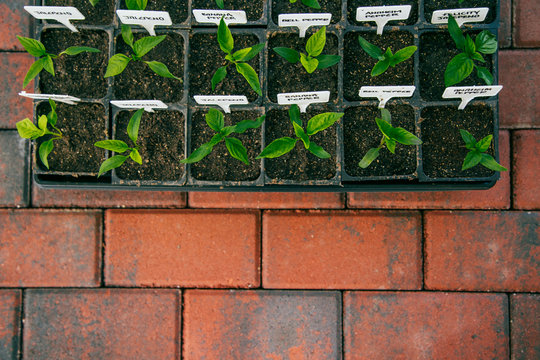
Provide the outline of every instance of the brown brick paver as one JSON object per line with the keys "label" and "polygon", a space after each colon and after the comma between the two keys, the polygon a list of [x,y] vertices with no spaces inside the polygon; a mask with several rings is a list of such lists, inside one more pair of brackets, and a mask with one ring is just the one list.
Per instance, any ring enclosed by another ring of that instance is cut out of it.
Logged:
{"label": "brown brick paver", "polygon": [[513,189],[514,207],[520,209],[540,209],[540,182],[538,177],[540,173],[540,136],[540,130],[524,130],[514,132],[513,141],[513,170],[514,174],[513,179]]}
{"label": "brown brick paver", "polygon": [[512,347],[512,360],[517,360],[540,359],[540,295],[536,294],[514,294],[510,296],[511,322],[511,331],[512,337],[511,341]]}
{"label": "brown brick paver", "polygon": [[0,50],[13,50],[24,51],[24,49],[15,36],[18,35],[28,37],[32,36],[30,32],[31,26],[31,18],[23,8],[26,5],[32,5],[35,3],[31,0],[0,0]]}
{"label": "brown brick paver", "polygon": [[[3,114],[0,118],[0,129],[16,129],[16,122],[33,116],[33,107],[32,100],[18,96],[18,93],[22,90],[23,80],[27,72],[34,61],[33,57],[26,53],[4,53],[0,52],[0,66],[2,70],[2,76],[0,76],[0,114]],[[25,90],[30,93],[33,92],[33,86],[34,82],[32,81]]]}
{"label": "brown brick paver", "polygon": [[19,335],[21,318],[20,314],[21,310],[21,290],[0,290],[0,359],[7,360],[16,360],[19,348]]}
{"label": "brown brick paver", "polygon": [[27,206],[29,201],[28,197],[29,169],[29,158],[28,143],[19,137],[16,131],[2,131],[0,134],[0,207],[22,207]]}
{"label": "brown brick paver", "polygon": [[514,10],[514,45],[518,47],[540,47],[540,24],[538,21],[538,15],[540,12],[540,3],[536,0],[513,0]]}

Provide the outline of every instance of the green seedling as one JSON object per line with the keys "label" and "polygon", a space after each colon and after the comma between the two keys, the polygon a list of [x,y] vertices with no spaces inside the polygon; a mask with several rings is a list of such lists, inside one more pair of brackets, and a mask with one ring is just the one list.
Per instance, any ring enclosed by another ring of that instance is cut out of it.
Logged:
{"label": "green seedling", "polygon": [[407,60],[416,52],[417,48],[416,46],[412,46],[406,47],[400,50],[393,54],[390,47],[384,52],[378,47],[370,43],[361,36],[358,36],[358,40],[362,48],[368,55],[377,60],[379,60],[375,65],[372,70],[371,75],[373,77],[383,74],[390,66],[394,67],[398,64]]}
{"label": "green seedling", "polygon": [[507,171],[507,169],[498,163],[496,161],[492,156],[486,153],[491,145],[493,136],[489,135],[477,142],[473,135],[466,130],[460,129],[461,136],[466,145],[465,146],[469,151],[466,156],[462,165],[462,170],[466,170],[480,164],[491,170],[498,171]]}
{"label": "green seedling", "polygon": [[481,54],[487,55],[495,53],[498,47],[496,36],[487,30],[480,32],[473,41],[470,35],[464,36],[456,21],[452,15],[449,15],[448,26],[449,32],[458,49],[463,52],[454,57],[448,64],[444,75],[445,83],[447,87],[457,84],[469,77],[476,67],[477,72],[477,76],[490,86],[493,82],[493,76],[487,68],[475,64],[475,61],[482,63],[486,62]]}
{"label": "green seedling", "polygon": [[140,124],[144,109],[138,109],[130,119],[127,128],[127,133],[134,145],[134,147],[129,147],[124,141],[118,140],[109,140],[99,141],[94,144],[94,146],[108,150],[120,154],[124,154],[129,151],[128,155],[115,155],[104,161],[99,170],[98,177],[111,170],[119,167],[129,158],[140,165],[142,165],[142,160],[137,143]]}
{"label": "green seedling", "polygon": [[[38,149],[38,153],[41,161],[46,168],[49,169],[48,156],[54,148],[54,141],[62,138],[63,134],[56,126],[57,121],[56,104],[53,100],[49,99],[51,110],[47,115],[43,115],[38,118],[38,127],[30,120],[27,118],[16,123],[16,126],[19,134],[22,138],[34,140],[44,137],[49,137],[49,139],[43,142]],[[49,124],[54,131],[47,129]]]}
{"label": "green seedling", "polygon": [[261,153],[257,158],[277,158],[291,151],[300,139],[303,143],[305,148],[317,157],[324,159],[330,158],[332,156],[320,146],[311,141],[310,136],[311,136],[330,127],[344,115],[343,113],[335,113],[329,112],[320,114],[313,117],[308,121],[306,131],[302,126],[302,122],[300,118],[300,111],[298,106],[294,103],[289,110],[289,116],[297,138],[285,137],[279,138],[271,142]]}
{"label": "green seedling", "polygon": [[312,73],[317,69],[324,69],[332,66],[338,63],[342,58],[338,55],[327,55],[321,54],[326,44],[326,26],[324,26],[309,38],[305,47],[307,54],[285,47],[277,47],[273,49],[276,53],[286,59],[290,63],[295,64],[300,61],[303,66],[308,73]]}
{"label": "green seedling", "polygon": [[147,5],[148,0],[125,0],[126,6],[129,10],[145,10]]}
{"label": "green seedling", "polygon": [[381,111],[381,118],[376,118],[375,120],[383,136],[378,147],[369,149],[367,153],[359,163],[360,168],[366,168],[379,156],[381,148],[386,147],[393,154],[395,154],[396,143],[400,143],[404,145],[418,145],[422,143],[420,139],[408,131],[400,127],[393,127],[391,124],[391,115],[389,111],[383,108]]}
{"label": "green seedling", "polygon": [[89,1],[92,6],[96,6],[99,1],[100,0],[89,0]]}
{"label": "green seedling", "polygon": [[238,122],[236,125],[230,126],[224,126],[224,115],[219,111],[214,109],[210,109],[205,118],[206,122],[210,128],[216,132],[210,141],[202,145],[191,153],[189,157],[180,162],[186,164],[198,162],[211,153],[214,147],[221,142],[225,141],[226,147],[229,153],[232,157],[241,161],[247,165],[250,164],[248,159],[247,150],[239,139],[238,139],[229,135],[236,133],[241,134],[250,129],[260,128],[265,119],[265,114],[255,120],[246,120]]}
{"label": "green seedling", "polygon": [[234,46],[234,40],[230,31],[223,18],[222,18],[218,27],[217,39],[220,47],[223,52],[227,54],[224,59],[228,61],[227,65],[218,68],[214,74],[211,80],[212,91],[214,91],[217,85],[226,78],[228,65],[234,64],[236,71],[244,77],[252,89],[260,96],[262,95],[259,78],[257,73],[247,62],[254,58],[264,47],[264,43],[257,44],[252,47],[245,48],[232,53]]}
{"label": "green seedling", "polygon": [[[321,7],[318,1],[319,0],[302,0],[302,3],[307,6],[316,9],[321,9]],[[296,0],[289,0],[291,4],[292,3],[296,3],[298,1]]]}
{"label": "green seedling", "polygon": [[69,47],[57,55],[56,54],[48,53],[43,43],[38,40],[33,39],[20,36],[17,37],[19,41],[28,53],[38,58],[31,66],[26,75],[23,82],[23,89],[44,69],[55,77],[55,73],[53,59],[57,59],[63,55],[74,56],[84,52],[97,53],[101,51],[92,47],[78,46]]}
{"label": "green seedling", "polygon": [[182,80],[170,72],[165,64],[157,61],[143,61],[142,58],[144,56],[162,42],[166,37],[166,35],[156,36],[150,36],[144,37],[134,42],[133,34],[131,28],[126,25],[122,25],[122,29],[121,31],[124,42],[132,49],[133,53],[130,57],[123,54],[115,54],[109,61],[105,76],[105,78],[115,76],[123,72],[127,66],[132,61],[142,61],[149,66],[150,69],[158,75],[167,78]]}
{"label": "green seedling", "polygon": [[224,9],[224,0],[214,0],[216,1],[216,5],[221,9]]}

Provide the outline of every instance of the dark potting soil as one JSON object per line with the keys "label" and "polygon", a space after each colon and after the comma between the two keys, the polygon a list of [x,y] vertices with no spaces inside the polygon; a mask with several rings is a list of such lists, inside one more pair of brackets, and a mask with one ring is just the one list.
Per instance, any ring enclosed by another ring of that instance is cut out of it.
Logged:
{"label": "dark potting soil", "polygon": [[358,7],[380,6],[399,5],[410,5],[412,6],[410,14],[407,20],[392,21],[388,22],[386,26],[399,25],[412,25],[418,22],[418,0],[348,0],[348,20],[350,24],[364,26],[372,26],[376,29],[376,24],[373,22],[360,22],[356,20],[356,11]]}
{"label": "dark potting soil", "polygon": [[[461,51],[456,48],[455,44],[450,36],[447,32],[442,33],[438,32],[429,32],[422,35],[420,39],[419,69],[420,94],[424,100],[441,100],[445,89],[444,76],[445,70],[448,64],[454,56],[458,55]],[[478,77],[475,70],[469,77],[455,86],[485,85],[485,82]],[[483,66],[487,68],[493,73],[492,55],[483,55],[486,62]],[[470,34],[474,41],[478,32],[474,32]]]}
{"label": "dark potting soil", "polygon": [[342,17],[342,0],[318,0],[321,9],[315,9],[305,5],[299,0],[295,3],[290,3],[289,1],[279,0],[272,0],[272,20],[277,26],[279,14],[294,13],[332,13],[331,23],[334,24],[340,22]]}
{"label": "dark potting soil", "polygon": [[[197,95],[245,95],[251,103],[258,98],[257,93],[252,89],[245,78],[237,72],[234,65],[229,65],[227,69],[227,75],[225,79],[217,85],[215,91],[212,91],[211,80],[216,70],[222,66],[228,65],[229,61],[225,59],[226,54],[221,50],[217,41],[217,37],[216,33],[192,33],[190,36],[190,55],[189,53],[190,75],[190,96]],[[239,34],[233,31],[234,44],[234,48],[233,52],[242,49],[253,46],[261,42],[257,36],[253,34]],[[260,54],[248,62],[259,75],[259,80],[262,88],[263,80],[260,73]]]}
{"label": "dark potting soil", "polygon": [[73,56],[64,55],[54,60],[55,77],[43,70],[40,74],[39,86],[42,93],[69,95],[84,98],[100,99],[107,95],[108,83],[104,77],[109,56],[109,36],[105,31],[81,30],[76,34],[67,29],[47,29],[42,32],[41,40],[49,53],[58,54],[71,46],[87,46],[99,49],[101,53],[83,53]]}
{"label": "dark potting soil", "polygon": [[[263,15],[264,9],[264,0],[224,0],[224,9],[229,10],[245,10],[248,21],[256,21],[261,19]],[[210,9],[215,10],[220,8],[217,5],[215,0],[192,0],[192,9]]]}
{"label": "dark potting soil", "polygon": [[[184,93],[184,56],[185,46],[183,37],[179,34],[174,32],[157,33],[157,35],[167,35],[166,39],[144,56],[141,61],[131,61],[122,73],[114,77],[113,95],[115,99],[125,100],[136,99],[158,99],[168,103],[175,103],[182,100]],[[144,61],[158,61],[164,63],[172,74],[180,78],[180,80],[162,77],[153,72]],[[133,53],[130,47],[125,43],[120,35],[116,39],[116,53],[121,53],[131,56]],[[134,34],[134,41],[149,35],[145,32],[138,32]]]}
{"label": "dark potting soil", "polygon": [[[191,175],[196,179],[210,181],[252,181],[257,179],[260,175],[261,160],[254,159],[261,153],[261,141],[262,125],[259,129],[251,129],[242,134],[234,133],[230,135],[240,140],[247,149],[250,165],[247,165],[231,156],[228,152],[224,140],[214,147],[212,153],[200,161],[191,165]],[[205,143],[211,140],[215,133],[207,124],[205,120],[206,111],[198,111],[193,114],[191,121],[192,126],[191,131],[191,150],[193,151]],[[229,114],[225,114],[225,126],[231,126],[243,120],[254,120],[263,114],[257,111],[234,111]]]}
{"label": "dark potting soil", "polygon": [[[120,179],[137,180],[180,181],[185,171],[185,166],[179,162],[184,158],[184,141],[185,117],[181,111],[157,111],[153,113],[144,112],[141,120],[137,144],[142,158],[142,166],[129,159],[115,172]],[[127,135],[127,126],[134,111],[121,111],[116,117],[115,139],[124,141],[130,146],[134,145]]]}
{"label": "dark potting soil", "polygon": [[393,53],[406,47],[414,45],[414,38],[411,33],[403,31],[386,31],[381,36],[373,32],[368,33],[364,32],[350,32],[345,35],[344,42],[344,96],[347,101],[360,101],[359,90],[363,86],[414,85],[414,55],[406,61],[399,64],[394,67],[389,67],[385,73],[375,77],[371,77],[371,72],[378,60],[371,57],[363,50],[358,41],[358,36],[360,35],[369,42],[381,48],[384,53],[389,46]]}
{"label": "dark potting soil", "polygon": [[424,12],[425,18],[427,22],[431,23],[432,15],[434,11],[439,10],[452,9],[467,8],[471,8],[488,7],[490,10],[487,15],[486,20],[482,23],[490,23],[494,21],[496,17],[497,5],[497,0],[465,0],[461,3],[459,3],[459,0],[424,0]]}
{"label": "dark potting soil", "polygon": [[[188,0],[148,0],[147,6],[145,10],[150,11],[165,11],[169,12],[173,24],[179,24],[183,23],[187,20],[188,14]],[[127,9],[127,6],[125,4],[125,0],[122,0],[120,7],[122,9]]]}
{"label": "dark potting soil", "polygon": [[[85,16],[85,20],[76,20],[72,22],[76,27],[77,24],[100,25],[110,25],[114,21],[116,1],[114,0],[100,0],[96,6],[92,6],[88,0],[45,0],[44,5],[49,6],[71,6],[75,7]],[[51,21],[51,23],[58,23],[55,21]]]}
{"label": "dark potting soil", "polygon": [[[298,33],[275,33],[269,35],[268,58],[268,96],[272,102],[277,103],[277,94],[281,93],[330,90],[330,101],[337,100],[337,95],[338,75],[339,63],[333,66],[325,69],[316,69],[313,73],[309,74],[305,69],[300,62],[292,64],[276,53],[272,49],[276,47],[287,47],[307,54],[305,47],[310,36],[319,29],[310,29],[304,38],[299,38]],[[331,55],[338,55],[338,38],[333,34],[327,33],[327,39],[325,47],[322,54]]]}
{"label": "dark potting soil", "polygon": [[[320,146],[330,154],[332,158],[326,159],[321,159],[314,155],[305,148],[301,140],[297,142],[295,148],[290,152],[280,157],[272,159],[265,159],[265,165],[266,175],[272,179],[277,183],[281,180],[312,181],[313,180],[325,180],[333,178],[336,174],[336,129],[338,125],[337,121],[334,125],[310,137],[311,141]],[[265,138],[266,146],[274,140],[285,136],[293,138],[296,138],[292,124],[289,118],[288,110],[278,110],[272,109],[267,114],[266,121]],[[309,119],[318,114],[336,111],[325,107],[316,108],[312,106],[308,108],[307,113],[301,113],[304,130]]]}
{"label": "dark potting soil", "polygon": [[[344,155],[345,171],[352,176],[380,176],[409,175],[415,173],[417,166],[417,146],[406,146],[398,143],[396,147],[396,153],[392,154],[386,147],[380,150],[379,157],[375,160],[365,169],[360,168],[358,164],[370,148],[378,147],[383,136],[374,120],[381,117],[380,110],[375,106],[360,106],[346,109],[344,117],[344,144],[345,148]],[[415,135],[415,118],[414,109],[407,105],[386,105],[392,116],[392,125],[402,127]]]}
{"label": "dark potting soil", "polygon": [[[487,177],[494,175],[492,171],[480,165],[464,171],[461,170],[464,159],[468,152],[459,131],[461,129],[469,131],[478,141],[488,135],[493,135],[494,130],[492,109],[486,105],[469,105],[463,110],[458,110],[456,106],[426,107],[421,114],[421,128],[423,143],[422,147],[423,153],[423,170],[426,175],[433,178],[470,177]],[[494,148],[493,143],[487,153],[493,155]]]}
{"label": "dark potting soil", "polygon": [[[58,118],[56,126],[63,134],[62,138],[54,141],[54,148],[48,157],[49,166],[51,171],[80,173],[93,173],[97,174],[101,164],[105,159],[105,152],[94,146],[94,143],[100,139],[106,138],[108,133],[107,117],[104,106],[100,104],[84,103],[80,103],[77,105],[68,105],[61,103],[57,103],[57,111]],[[37,108],[37,115],[39,116],[48,114],[51,110],[50,106],[48,102],[41,102]],[[43,141],[39,140],[36,148],[36,152]],[[38,161],[42,170],[47,170],[39,160]],[[49,124],[49,130],[54,131]],[[37,152],[35,157],[39,159]]]}

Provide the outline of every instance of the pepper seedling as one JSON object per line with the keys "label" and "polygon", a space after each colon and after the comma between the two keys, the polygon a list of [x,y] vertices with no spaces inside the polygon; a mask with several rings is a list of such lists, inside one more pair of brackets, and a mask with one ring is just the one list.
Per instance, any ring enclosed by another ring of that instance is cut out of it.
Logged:
{"label": "pepper seedling", "polygon": [[326,44],[326,26],[324,26],[310,37],[307,42],[305,47],[307,54],[285,47],[277,47],[273,49],[277,54],[284,58],[290,63],[295,64],[300,61],[303,66],[308,73],[312,73],[317,69],[324,69],[332,66],[336,64],[341,60],[341,56],[337,55],[327,55],[321,54]]}
{"label": "pepper seedling", "polygon": [[23,81],[23,89],[44,69],[55,77],[55,73],[53,59],[56,59],[63,55],[74,56],[85,52],[98,53],[101,51],[93,47],[78,46],[73,46],[68,48],[57,55],[48,52],[41,41],[20,36],[17,36],[18,40],[28,53],[38,58],[30,67]]}
{"label": "pepper seedling", "polygon": [[[307,6],[316,9],[321,9],[321,7],[318,1],[319,0],[302,0],[302,3]],[[291,4],[292,3],[296,3],[298,1],[296,0],[289,0]]]}
{"label": "pepper seedling", "polygon": [[487,68],[475,64],[474,61],[478,61],[482,63],[486,62],[481,54],[487,55],[495,53],[498,47],[496,36],[487,30],[484,30],[477,35],[474,42],[470,35],[464,36],[462,31],[453,16],[449,14],[448,25],[448,29],[450,34],[458,49],[463,52],[454,57],[449,63],[446,68],[444,76],[445,80],[445,85],[448,87],[459,83],[469,77],[476,67],[477,72],[477,76],[481,79],[488,85],[492,85],[493,81],[493,76]]}
{"label": "pepper seedling", "polygon": [[148,0],[125,0],[126,6],[129,10],[145,10],[147,5]]}
{"label": "pepper seedling", "polygon": [[311,136],[330,127],[344,115],[343,113],[334,113],[330,112],[319,114],[311,118],[307,124],[306,130],[304,130],[300,116],[300,110],[297,104],[293,104],[289,110],[289,117],[292,124],[297,138],[285,137],[279,138],[271,142],[261,153],[257,158],[277,158],[293,150],[296,144],[300,139],[303,143],[305,148],[317,157],[324,159],[330,158],[332,156],[320,146],[311,141],[310,136]]}
{"label": "pepper seedling", "polygon": [[462,170],[466,170],[480,164],[491,170],[498,171],[507,171],[507,169],[498,163],[496,161],[492,156],[486,153],[491,144],[493,136],[489,135],[477,142],[473,135],[466,130],[460,129],[461,136],[466,145],[465,146],[469,151],[466,156],[462,165]]}
{"label": "pepper seedling", "polygon": [[232,157],[241,161],[247,165],[250,164],[248,159],[247,150],[239,139],[229,136],[234,133],[241,134],[250,129],[254,129],[260,127],[264,121],[266,116],[264,115],[254,120],[246,120],[238,122],[236,125],[230,126],[225,126],[223,113],[215,109],[210,109],[206,115],[205,120],[209,127],[216,132],[210,141],[202,145],[191,153],[189,157],[179,162],[186,164],[194,163],[200,161],[205,157],[210,154],[215,146],[224,140],[228,151]]}
{"label": "pepper seedling", "polygon": [[381,111],[381,118],[376,118],[375,120],[379,129],[383,135],[383,136],[378,147],[369,149],[358,165],[362,168],[366,168],[379,156],[381,148],[386,147],[393,154],[395,154],[396,143],[400,143],[404,145],[418,145],[422,143],[420,139],[408,131],[400,127],[393,127],[391,124],[391,115],[389,111],[383,108]]}
{"label": "pepper seedling", "polygon": [[[57,121],[56,104],[52,99],[49,99],[51,110],[47,115],[43,115],[39,117],[37,127],[30,119],[26,118],[16,123],[16,127],[20,136],[26,139],[36,140],[43,137],[53,136],[51,138],[43,142],[38,149],[38,153],[41,161],[46,168],[49,169],[48,156],[54,148],[54,141],[62,138],[63,134],[56,126]],[[48,125],[50,125],[54,131],[48,130]]]}
{"label": "pepper seedling", "polygon": [[129,155],[115,155],[104,161],[100,167],[98,177],[111,170],[119,167],[129,158],[140,165],[142,165],[142,160],[137,143],[140,124],[144,109],[138,109],[129,120],[127,128],[127,133],[134,145],[134,147],[129,147],[124,141],[118,140],[109,140],[99,141],[94,144],[94,146],[118,153],[119,154],[123,154],[129,151]]}
{"label": "pepper seedling", "polygon": [[387,48],[385,52],[382,51],[382,49],[370,43],[361,36],[358,36],[358,40],[362,48],[368,55],[377,60],[379,60],[372,69],[371,76],[375,77],[384,73],[390,66],[394,67],[398,64],[407,60],[416,52],[417,48],[416,46],[409,46],[402,49],[393,54],[391,48]]}
{"label": "pepper seedling", "polygon": [[220,9],[224,9],[224,0],[215,0],[216,4]]}
{"label": "pepper seedling", "polygon": [[99,1],[100,0],[89,0],[89,1],[92,6],[96,6]]}

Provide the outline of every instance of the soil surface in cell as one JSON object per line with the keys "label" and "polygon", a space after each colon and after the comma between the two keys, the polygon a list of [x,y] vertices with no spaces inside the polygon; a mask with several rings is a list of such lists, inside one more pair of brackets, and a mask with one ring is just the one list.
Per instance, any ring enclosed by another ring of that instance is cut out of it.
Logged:
{"label": "soil surface in cell", "polygon": [[[94,6],[92,6],[89,0],[45,0],[44,5],[49,6],[71,6],[75,7],[85,16],[85,20],[76,20],[71,23],[77,26],[77,24],[98,25],[108,25],[112,24],[115,14],[115,10],[116,0],[101,0]],[[52,21],[50,23],[56,23],[58,22]]]}
{"label": "soil surface in cell", "polygon": [[497,0],[465,0],[460,3],[459,0],[424,0],[424,6],[425,18],[428,23],[431,23],[433,12],[437,10],[451,9],[470,8],[475,8],[486,7],[490,9],[484,22],[484,24],[493,22],[496,18],[497,4]]}
{"label": "soil surface in cell", "polygon": [[[435,178],[460,177],[490,177],[494,172],[480,165],[464,171],[461,170],[464,159],[468,152],[459,130],[464,129],[471,133],[477,142],[488,135],[494,135],[493,110],[487,105],[469,105],[463,110],[459,110],[454,106],[432,107],[425,108],[421,114],[421,128],[423,144],[423,170],[428,177]],[[493,156],[494,148],[493,143],[487,153]]]}
{"label": "soil surface in cell", "polygon": [[[165,11],[169,12],[173,24],[180,24],[186,21],[188,16],[188,0],[149,0],[145,10],[150,11]],[[127,9],[127,6],[125,4],[125,0],[122,0],[120,8],[123,9]]]}
{"label": "soil surface in cell", "polygon": [[[224,0],[224,10],[245,10],[248,21],[256,21],[261,19],[263,15],[265,1],[261,0]],[[220,9],[217,5],[215,0],[192,0],[192,9]]]}
{"label": "soil surface in cell", "polygon": [[[142,166],[129,159],[115,172],[120,179],[137,180],[180,181],[185,172],[185,166],[179,162],[184,158],[184,139],[185,119],[183,113],[178,111],[157,111],[153,113],[144,112],[141,121],[137,143],[142,160]],[[127,134],[127,125],[134,112],[121,111],[116,118],[115,139],[125,141],[130,147],[135,146]]]}
{"label": "soil surface in cell", "polygon": [[280,14],[293,13],[332,13],[331,23],[334,24],[341,21],[342,13],[342,1],[336,0],[318,0],[321,9],[315,9],[303,4],[302,0],[298,0],[295,4],[288,1],[280,0],[272,0],[272,19],[274,24],[278,25],[278,18]]}
{"label": "soil surface in cell", "polygon": [[394,5],[411,5],[411,11],[408,20],[393,20],[388,22],[386,26],[399,25],[411,25],[415,24],[418,20],[418,1],[414,0],[348,0],[348,20],[350,24],[364,26],[372,26],[376,29],[376,24],[373,22],[360,22],[356,20],[357,7],[383,6]]}
{"label": "soil surface in cell", "polygon": [[[214,147],[211,153],[202,160],[191,165],[191,174],[196,180],[217,181],[252,181],[257,179],[260,175],[261,160],[254,159],[261,153],[261,127],[257,129],[250,129],[242,134],[233,133],[228,137],[234,137],[241,141],[247,150],[250,164],[249,166],[231,156],[228,151],[224,140]],[[192,118],[191,141],[191,147],[192,151],[209,141],[216,133],[207,124],[205,120],[206,111],[199,110],[193,114]],[[254,120],[263,115],[257,111],[234,111],[229,114],[225,114],[225,126],[232,126],[243,120]]]}

